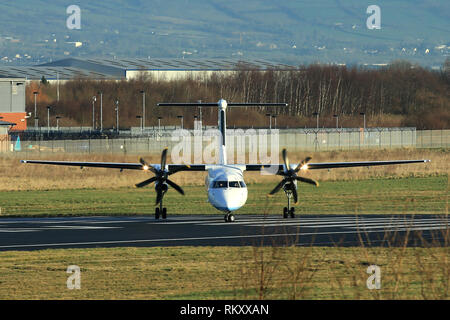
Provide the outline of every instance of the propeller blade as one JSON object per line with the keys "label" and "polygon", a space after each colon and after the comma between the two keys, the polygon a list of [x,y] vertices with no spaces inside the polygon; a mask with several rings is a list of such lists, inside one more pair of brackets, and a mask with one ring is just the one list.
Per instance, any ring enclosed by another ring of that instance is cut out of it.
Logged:
{"label": "propeller blade", "polygon": [[147,167],[148,169],[149,170],[154,173],[156,173],[156,169],[145,161],[143,158],[140,158],[139,161],[143,166],[144,168]]}
{"label": "propeller blade", "polygon": [[284,178],[269,194],[270,195],[272,195],[276,193],[283,187],[286,182],[286,181]]}
{"label": "propeller blade", "polygon": [[299,163],[295,170],[297,172],[313,158],[310,157],[306,157],[303,161]]}
{"label": "propeller blade", "polygon": [[310,184],[317,186],[319,186],[319,183],[316,181],[312,179],[307,178],[298,176],[296,176],[295,179],[302,182]]}
{"label": "propeller blade", "polygon": [[162,150],[161,159],[161,169],[162,171],[165,170],[166,160],[168,148],[164,148],[163,152]]}
{"label": "propeller blade", "polygon": [[172,181],[168,179],[166,181],[167,185],[168,184],[181,194],[184,195],[184,192],[182,188]]}
{"label": "propeller blade", "polygon": [[156,180],[158,179],[155,177],[153,177],[137,184],[136,185],[137,188],[140,188],[145,186],[155,181]]}
{"label": "propeller blade", "polygon": [[290,170],[289,161],[288,157],[287,156],[287,150],[285,149],[282,150],[282,155],[284,163],[286,167],[286,170]]}
{"label": "propeller blade", "polygon": [[294,203],[297,204],[298,202],[298,198],[297,189],[298,188],[294,187],[292,189],[293,199],[294,197]]}

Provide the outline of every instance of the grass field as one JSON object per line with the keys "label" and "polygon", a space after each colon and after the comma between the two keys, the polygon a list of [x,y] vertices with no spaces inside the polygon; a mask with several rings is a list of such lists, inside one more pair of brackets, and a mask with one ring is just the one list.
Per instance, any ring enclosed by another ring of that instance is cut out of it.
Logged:
{"label": "grass field", "polygon": [[[428,247],[430,243],[424,243],[422,248],[328,248],[312,247],[180,247],[42,250],[26,252],[0,252],[0,299],[449,299],[450,271],[447,228],[445,247]],[[431,165],[391,166],[384,168],[322,171],[307,174],[321,181],[318,188],[300,184],[298,213],[403,214],[447,214],[449,189],[447,151],[419,151],[403,150],[378,153],[372,151],[319,153],[313,155],[316,161],[342,161],[425,158],[433,159]],[[155,194],[152,188],[137,189],[132,185],[147,178],[141,172],[117,172],[119,171],[18,165],[17,157],[2,157],[0,161],[0,204],[2,216],[110,215],[153,214]],[[208,205],[205,187],[201,184],[205,175],[181,173],[174,178],[186,191],[184,198],[171,189],[165,199],[170,214],[220,213]],[[268,198],[267,193],[279,182],[280,177],[265,177],[251,173],[246,176],[249,192],[247,204],[236,213],[246,214],[281,214],[281,208],[287,204],[283,192]],[[69,275],[65,272],[70,264],[81,267],[81,290],[68,290],[66,284]],[[379,265],[382,273],[380,290],[369,290],[366,285],[369,265]],[[84,156],[74,157],[80,160],[101,161],[137,161],[129,156],[92,156],[88,159]],[[76,160],[71,156],[43,156],[57,160]],[[292,159],[303,156],[293,154]]]}
{"label": "grass field", "polygon": [[[325,170],[312,170],[303,174],[319,181],[321,185],[317,188],[299,183],[299,204],[296,211],[303,214],[312,213],[358,213],[443,213],[447,210],[449,183],[448,178],[450,154],[446,149],[430,150],[402,149],[398,150],[368,150],[341,152],[322,152],[312,153],[313,162],[330,162],[398,159],[431,159],[432,163],[380,167]],[[155,193],[152,186],[140,189],[135,188],[134,184],[148,178],[148,174],[133,170],[125,171],[90,168],[81,169],[72,167],[20,164],[21,155],[0,157],[0,212],[2,216],[37,215],[110,215],[153,214],[154,210]],[[186,193],[184,197],[172,190],[167,193],[164,201],[171,214],[220,213],[209,205],[204,184],[205,172],[182,172],[174,175],[172,179],[183,187]],[[267,194],[281,179],[277,176],[265,176],[250,171],[244,177],[248,185],[249,195],[246,205],[237,212],[244,214],[279,214],[286,203],[286,198],[282,191],[268,199]],[[96,155],[45,154],[32,156],[36,159],[135,162],[137,156],[123,155]],[[305,154],[293,153],[289,155],[292,162],[304,158]],[[157,163],[159,156],[144,156],[150,163]]]}
{"label": "grass field", "polygon": [[[446,213],[448,198],[448,175],[439,176],[400,178],[385,178],[349,181],[325,181],[318,188],[307,185],[299,185],[300,202],[296,212],[303,214],[332,214],[336,213],[377,214],[389,213],[394,214],[413,214]],[[20,216],[97,215],[125,215],[154,214],[155,193],[152,187],[139,189],[133,187],[123,188],[13,191],[5,191],[0,193],[0,199],[2,216]],[[220,213],[208,203],[205,187],[195,186],[183,187],[187,195],[183,196],[170,189],[165,198],[165,204],[168,208],[170,214],[193,214]],[[281,214],[283,208],[286,204],[286,197],[282,191],[272,197],[267,197],[267,193],[274,187],[273,183],[258,183],[248,185],[249,195],[246,205],[236,213],[241,214]]]}
{"label": "grass field", "polygon": [[[163,248],[68,249],[25,252],[0,252],[0,299],[448,299],[450,281],[449,252],[447,248],[304,248],[288,247],[284,248],[234,247],[172,247]],[[371,264],[381,268],[381,290],[368,290],[366,283],[369,276],[366,270]],[[66,281],[70,275],[66,273],[68,265],[78,265],[81,270],[81,289],[68,290]]]}
{"label": "grass field", "polygon": [[[0,156],[0,191],[51,190],[92,188],[99,189],[106,189],[124,187],[132,187],[137,183],[148,178],[149,174],[138,170],[125,170],[121,172],[117,169],[84,168],[42,165],[21,164],[20,159],[62,160],[71,161],[138,162],[138,155],[111,154],[85,154],[43,153],[27,154],[15,153]],[[430,159],[431,163],[424,163],[405,165],[398,165],[366,168],[366,167],[325,170],[312,170],[301,173],[307,177],[314,178],[320,182],[329,181],[357,180],[379,178],[393,178],[417,176],[422,177],[440,175],[449,175],[450,149],[396,149],[389,150],[368,149],[366,150],[318,152],[288,152],[291,163],[299,162],[307,156],[312,156],[312,162],[332,162],[384,160],[419,159]],[[170,178],[182,186],[204,186],[205,172],[180,172]],[[245,179],[246,183],[271,183],[276,184],[279,180],[279,176],[262,175],[258,172],[245,172]],[[143,154],[142,156],[150,163],[160,163],[160,155],[151,155]],[[171,163],[170,158],[167,163]],[[280,164],[282,160],[280,155]]]}

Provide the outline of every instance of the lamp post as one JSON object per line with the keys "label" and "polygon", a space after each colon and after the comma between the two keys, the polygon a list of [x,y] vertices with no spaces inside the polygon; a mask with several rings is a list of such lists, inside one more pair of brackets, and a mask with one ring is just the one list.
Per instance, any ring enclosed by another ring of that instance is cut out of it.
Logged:
{"label": "lamp post", "polygon": [[100,130],[102,133],[103,129],[103,119],[102,102],[102,95],[103,95],[102,91],[98,91],[98,93],[100,96]]}
{"label": "lamp post", "polygon": [[92,129],[94,132],[95,128],[95,108],[96,96],[93,96],[92,99]]}
{"label": "lamp post", "polygon": [[34,110],[35,124],[35,128],[36,130],[38,126],[37,117],[37,98],[38,92],[36,91],[33,92],[34,96]]}
{"label": "lamp post", "polygon": [[366,113],[362,112],[359,114],[363,116],[364,125],[363,127],[364,129],[364,133],[366,129],[366,119],[365,114]]}
{"label": "lamp post", "polygon": [[145,126],[145,91],[143,90],[139,91],[142,93],[142,119],[143,117],[142,124],[141,123],[142,130],[143,130]]}
{"label": "lamp post", "polygon": [[[202,107],[199,107],[199,119],[201,123],[202,120]],[[196,101],[200,104],[201,102],[202,104],[202,100],[201,100]]]}
{"label": "lamp post", "polygon": [[314,115],[312,116],[316,116],[316,127],[318,131],[319,128],[319,114],[320,113],[316,112],[312,114]]}
{"label": "lamp post", "polygon": [[60,116],[56,116],[57,131],[59,131],[59,119],[63,118]]}
{"label": "lamp post", "polygon": [[270,117],[269,118],[269,128],[271,131],[272,127],[272,115],[270,113],[266,113],[266,116]]}
{"label": "lamp post", "polygon": [[56,76],[57,74],[57,100],[59,103],[60,97],[59,82],[59,72],[57,72]]}
{"label": "lamp post", "polygon": [[339,116],[336,114],[334,114],[333,117],[336,118],[336,129],[338,129],[338,122]]}
{"label": "lamp post", "polygon": [[272,117],[274,120],[274,129],[276,129],[277,128],[277,124],[276,119],[277,121],[277,115],[272,115]]}
{"label": "lamp post", "polygon": [[47,117],[48,115],[47,119],[48,117],[47,122],[47,130],[49,135],[50,131],[50,110],[51,106],[47,106]]}
{"label": "lamp post", "polygon": [[119,132],[119,99],[117,98],[115,99],[115,103],[116,119],[116,130],[118,134]]}
{"label": "lamp post", "polygon": [[139,115],[135,117],[138,119],[140,119],[141,134],[143,131],[143,125],[142,127],[143,121],[143,117]]}
{"label": "lamp post", "polygon": [[180,115],[176,117],[180,119],[181,119],[181,129],[183,129],[184,128],[183,123],[183,117],[184,116]]}
{"label": "lamp post", "polygon": [[[202,126],[203,128],[202,119],[202,107],[199,107],[199,122],[200,126],[199,124],[200,133],[202,134]],[[202,100],[198,100],[198,103],[202,103]]]}
{"label": "lamp post", "polygon": [[162,117],[158,117],[158,131],[159,137],[161,134],[161,121]]}

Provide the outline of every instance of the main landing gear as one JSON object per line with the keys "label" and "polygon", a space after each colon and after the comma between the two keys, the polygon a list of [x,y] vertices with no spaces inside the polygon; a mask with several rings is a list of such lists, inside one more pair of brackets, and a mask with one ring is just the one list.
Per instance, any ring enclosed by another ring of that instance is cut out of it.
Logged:
{"label": "main landing gear", "polygon": [[157,221],[160,217],[160,215],[162,219],[166,219],[167,217],[167,209],[165,207],[161,209],[162,208],[156,207],[155,210],[155,218]]}
{"label": "main landing gear", "polygon": [[228,213],[226,214],[225,214],[224,218],[225,222],[234,222],[235,220],[235,218],[233,214],[232,213]]}
{"label": "main landing gear", "polygon": [[165,207],[163,207],[163,202],[161,199],[160,204],[160,206],[155,208],[155,218],[157,221],[160,217],[165,220],[167,217],[167,208]]}
{"label": "main landing gear", "polygon": [[293,192],[290,190],[286,188],[284,191],[288,200],[288,206],[283,208],[283,218],[295,218],[295,208],[293,207],[291,207],[291,200]]}

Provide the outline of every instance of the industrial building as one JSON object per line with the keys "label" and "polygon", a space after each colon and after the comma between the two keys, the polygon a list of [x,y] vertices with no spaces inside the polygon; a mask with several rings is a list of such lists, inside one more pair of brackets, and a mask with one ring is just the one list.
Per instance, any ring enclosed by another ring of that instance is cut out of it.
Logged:
{"label": "industrial building", "polygon": [[10,123],[15,125],[9,130],[13,131],[18,130],[26,130],[27,126],[26,127],[25,96],[25,92],[26,78],[0,78],[0,120],[4,122]]}
{"label": "industrial building", "polygon": [[207,76],[214,72],[219,72],[228,73],[243,69],[252,70],[291,70],[295,67],[283,64],[273,63],[263,60],[251,60],[247,61],[228,59],[113,59],[89,59],[68,58],[34,66],[0,66],[0,77],[20,77],[29,80],[41,80],[43,76],[47,80],[70,80],[78,78],[85,78],[101,80],[119,80],[132,79],[142,75],[148,75],[153,77],[157,80],[169,80],[190,77]]}
{"label": "industrial building", "polygon": [[13,123],[0,120],[0,152],[5,152],[10,150],[10,144],[11,138],[9,134],[10,128],[14,126],[15,124]]}
{"label": "industrial building", "polygon": [[143,76],[148,76],[158,81],[190,78],[201,79],[215,73],[229,74],[241,70],[275,70],[279,71],[290,70],[296,67],[283,64],[273,63],[263,60],[250,60],[246,61],[229,59],[120,59],[91,59],[68,58],[43,64],[31,66],[0,66],[0,120],[10,122],[15,124],[9,131],[26,131],[27,125],[25,107],[25,86],[27,81],[40,81],[44,78],[48,81],[65,81],[77,79],[111,80],[113,81],[134,79]]}

